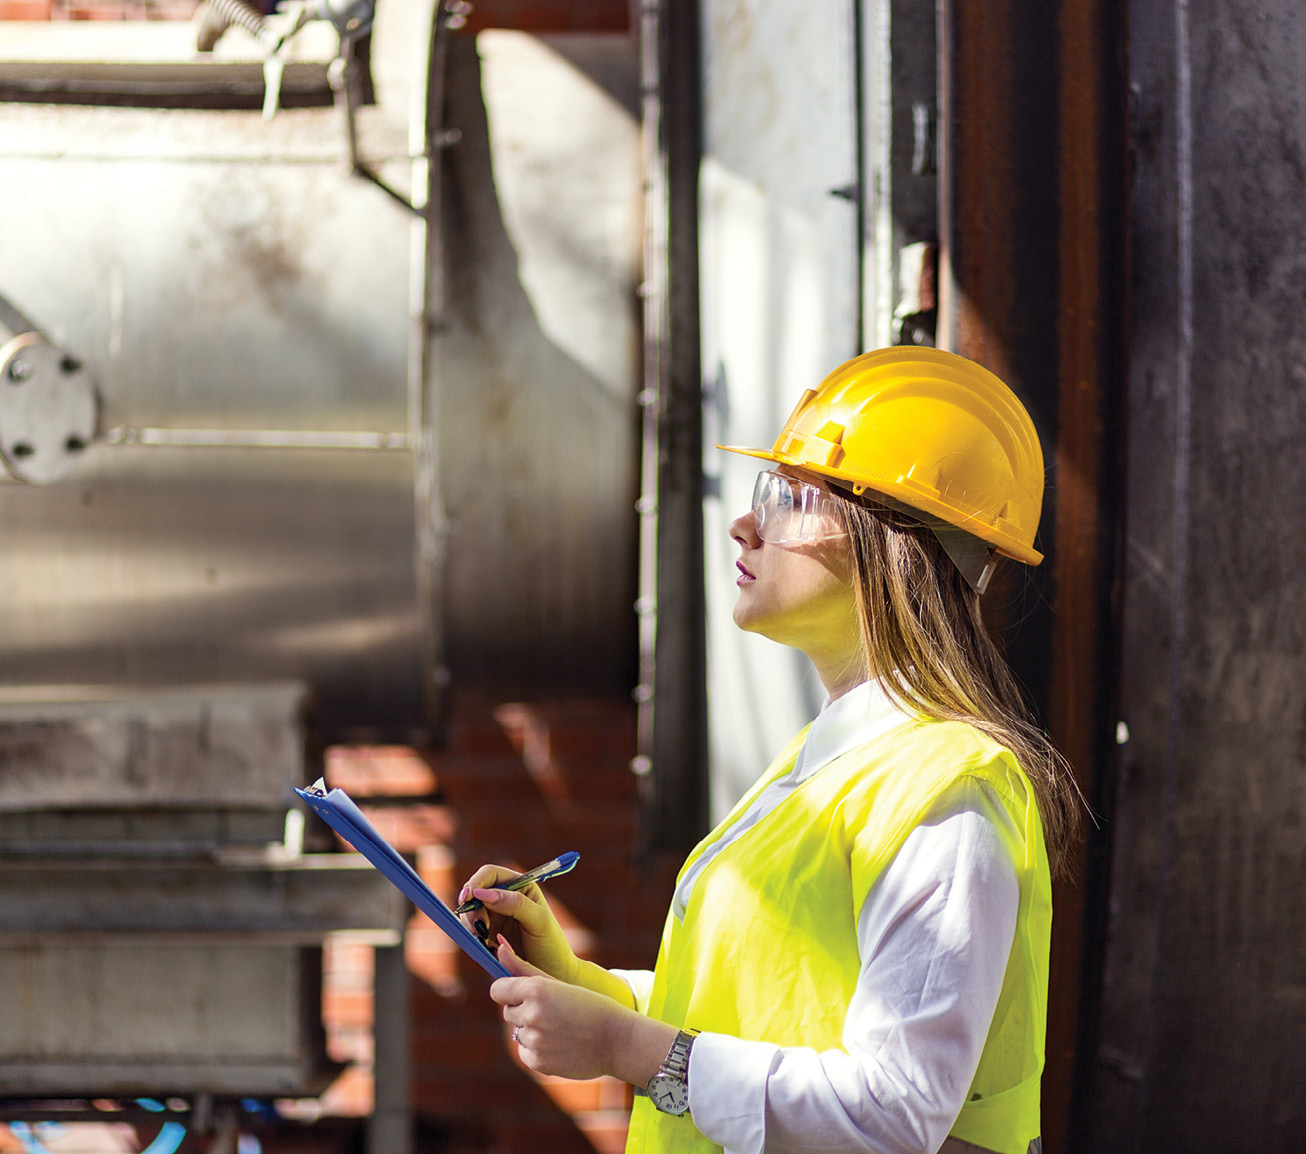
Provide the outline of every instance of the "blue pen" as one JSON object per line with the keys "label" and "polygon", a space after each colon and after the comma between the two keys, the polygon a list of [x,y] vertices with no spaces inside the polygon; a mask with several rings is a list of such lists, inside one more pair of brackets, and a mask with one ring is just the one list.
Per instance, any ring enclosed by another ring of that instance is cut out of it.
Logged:
{"label": "blue pen", "polygon": [[[541,882],[568,872],[578,863],[579,855],[577,851],[567,851],[547,863],[528,871],[509,881],[489,888],[512,890],[519,890],[532,883]],[[482,902],[478,899],[473,898],[455,908],[454,913],[459,915],[471,912],[482,907]]]}

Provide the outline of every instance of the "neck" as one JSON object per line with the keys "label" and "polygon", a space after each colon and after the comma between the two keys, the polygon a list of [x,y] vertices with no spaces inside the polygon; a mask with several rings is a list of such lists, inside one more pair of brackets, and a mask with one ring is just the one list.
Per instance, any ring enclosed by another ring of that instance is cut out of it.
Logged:
{"label": "neck", "polygon": [[819,655],[809,652],[807,655],[812,662],[831,702],[836,700],[858,685],[869,679],[859,651],[834,655]]}

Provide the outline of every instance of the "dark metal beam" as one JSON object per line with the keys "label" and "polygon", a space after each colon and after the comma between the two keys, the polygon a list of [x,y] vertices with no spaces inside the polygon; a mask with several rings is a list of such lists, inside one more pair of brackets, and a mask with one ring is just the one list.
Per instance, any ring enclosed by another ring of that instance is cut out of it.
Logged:
{"label": "dark metal beam", "polygon": [[[1119,516],[1117,394],[1123,344],[1119,320],[1123,280],[1119,86],[1120,28],[1102,0],[1065,0],[1048,6],[996,0],[980,5],[941,0],[941,289],[940,343],[984,364],[1009,383],[1029,408],[1042,437],[1049,476],[1040,544],[1048,560],[1027,576],[1009,570],[985,600],[1009,659],[1089,798],[1108,796],[1113,764],[1116,533]],[[1058,886],[1053,934],[1047,1060],[1043,1083],[1045,1151],[1051,1154],[1072,1148],[1076,1113],[1076,1063],[1095,1020],[1096,965],[1081,976],[1082,959],[1100,956],[1104,864],[1099,835],[1077,854],[1080,882]]]}
{"label": "dark metal beam", "polygon": [[644,845],[648,851],[688,852],[708,828],[706,658],[703,568],[702,396],[699,339],[698,247],[698,174],[702,129],[699,28],[696,4],[646,3],[643,9],[643,97],[650,189],[647,211],[644,410],[645,420],[641,596],[640,757],[637,764],[645,773]]}

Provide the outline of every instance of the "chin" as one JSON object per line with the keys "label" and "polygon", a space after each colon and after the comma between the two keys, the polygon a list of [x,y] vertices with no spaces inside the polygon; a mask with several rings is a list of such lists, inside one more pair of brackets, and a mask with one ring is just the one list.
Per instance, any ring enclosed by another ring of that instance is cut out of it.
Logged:
{"label": "chin", "polygon": [[741,631],[750,632],[758,632],[757,624],[746,609],[738,601],[732,613],[733,622]]}
{"label": "chin", "polygon": [[751,614],[746,610],[737,605],[733,613],[733,619],[735,624],[741,631],[764,636],[770,639],[775,640],[768,631],[765,619],[756,614]]}

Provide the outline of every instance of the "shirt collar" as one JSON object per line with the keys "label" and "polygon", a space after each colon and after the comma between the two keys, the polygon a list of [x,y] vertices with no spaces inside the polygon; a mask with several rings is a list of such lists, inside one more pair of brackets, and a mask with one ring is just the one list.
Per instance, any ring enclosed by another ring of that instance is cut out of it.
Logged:
{"label": "shirt collar", "polygon": [[832,702],[828,698],[811,726],[792,773],[795,780],[804,780],[847,752],[896,727],[911,716],[889,696],[878,679],[871,679],[854,687]]}

